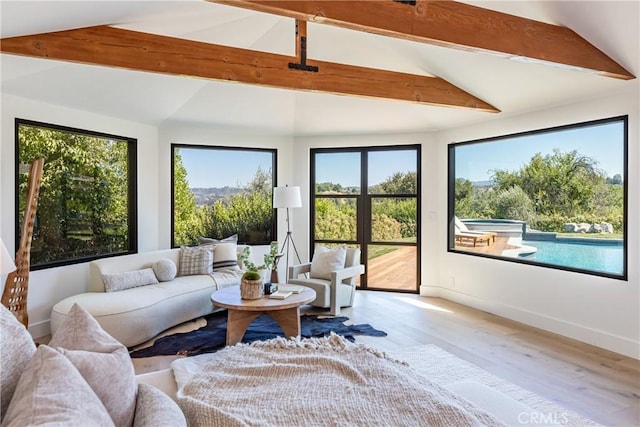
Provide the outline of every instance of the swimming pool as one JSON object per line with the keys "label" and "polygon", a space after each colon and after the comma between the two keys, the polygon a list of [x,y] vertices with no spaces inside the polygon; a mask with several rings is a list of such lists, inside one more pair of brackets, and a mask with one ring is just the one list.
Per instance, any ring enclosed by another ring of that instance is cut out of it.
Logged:
{"label": "swimming pool", "polygon": [[607,273],[619,275],[623,274],[623,263],[624,255],[622,241],[599,241],[595,239],[584,239],[584,242],[575,241],[579,239],[574,239],[566,242],[554,241],[522,241],[524,245],[537,248],[537,252],[530,254],[521,254],[520,258],[538,262],[568,267]]}

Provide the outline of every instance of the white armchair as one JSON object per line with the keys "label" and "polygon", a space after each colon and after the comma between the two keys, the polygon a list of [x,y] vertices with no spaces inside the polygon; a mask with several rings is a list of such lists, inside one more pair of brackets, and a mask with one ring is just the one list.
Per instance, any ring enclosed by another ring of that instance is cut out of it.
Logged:
{"label": "white armchair", "polygon": [[311,272],[311,262],[289,267],[288,283],[312,288],[316,293],[316,299],[309,304],[313,306],[326,308],[330,308],[330,314],[334,316],[339,316],[341,307],[349,307],[353,305],[357,277],[365,273],[364,265],[360,264],[360,257],[361,251],[357,248],[347,248],[344,268],[332,271],[330,275],[331,279],[299,277],[300,275]]}

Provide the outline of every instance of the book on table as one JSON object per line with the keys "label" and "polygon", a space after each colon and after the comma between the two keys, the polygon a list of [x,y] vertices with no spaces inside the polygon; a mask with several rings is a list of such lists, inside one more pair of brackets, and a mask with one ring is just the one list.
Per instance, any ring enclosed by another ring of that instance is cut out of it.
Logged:
{"label": "book on table", "polygon": [[277,288],[278,291],[290,292],[296,294],[301,293],[304,288],[303,286],[293,285],[283,284],[279,284]]}
{"label": "book on table", "polygon": [[283,291],[279,290],[269,295],[269,298],[276,299],[285,299],[291,295],[292,295],[292,292],[288,291]]}

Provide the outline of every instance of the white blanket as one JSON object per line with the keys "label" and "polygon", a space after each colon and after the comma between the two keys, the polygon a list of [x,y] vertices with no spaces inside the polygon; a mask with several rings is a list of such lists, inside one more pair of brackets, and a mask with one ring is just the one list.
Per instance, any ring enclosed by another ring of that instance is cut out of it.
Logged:
{"label": "white blanket", "polygon": [[353,344],[337,335],[320,339],[277,339],[233,346],[199,359],[195,364],[188,359],[180,359],[172,363],[178,385],[178,401],[191,426],[437,426],[502,426],[500,421],[465,400],[416,374],[409,366],[365,345]]}

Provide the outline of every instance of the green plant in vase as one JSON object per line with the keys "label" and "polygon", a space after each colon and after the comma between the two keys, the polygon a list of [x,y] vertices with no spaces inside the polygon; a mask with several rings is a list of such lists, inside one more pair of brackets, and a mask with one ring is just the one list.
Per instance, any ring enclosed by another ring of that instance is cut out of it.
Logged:
{"label": "green plant in vase", "polygon": [[252,270],[248,270],[243,274],[242,279],[249,281],[261,280],[262,278],[261,274],[257,271]]}
{"label": "green plant in vase", "polygon": [[241,254],[240,258],[246,270],[242,277],[247,280],[253,280],[247,277],[255,277],[256,275],[260,278],[262,277],[259,272],[261,270],[266,270],[271,272],[271,281],[273,281],[274,274],[272,273],[276,272],[275,276],[277,276],[277,263],[282,255],[278,253],[278,241],[271,242],[269,252],[265,253],[263,259],[263,265],[255,265],[250,259],[250,248],[246,247]]}

